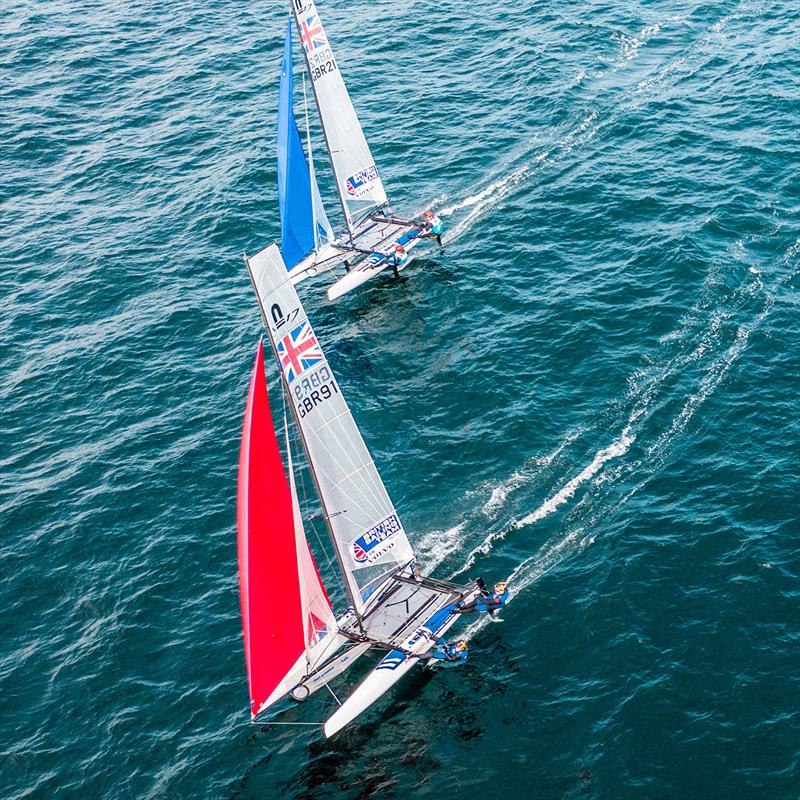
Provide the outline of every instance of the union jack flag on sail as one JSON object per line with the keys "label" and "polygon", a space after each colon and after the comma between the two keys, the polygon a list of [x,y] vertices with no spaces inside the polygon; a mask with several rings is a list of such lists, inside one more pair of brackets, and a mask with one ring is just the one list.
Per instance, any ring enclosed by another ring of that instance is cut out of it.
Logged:
{"label": "union jack flag on sail", "polygon": [[301,42],[308,53],[311,53],[314,49],[327,45],[327,40],[323,28],[316,15],[312,15],[300,21],[300,26]]}
{"label": "union jack flag on sail", "polygon": [[293,329],[277,343],[278,357],[289,385],[305,371],[309,369],[323,359],[323,354],[310,325],[307,321]]}

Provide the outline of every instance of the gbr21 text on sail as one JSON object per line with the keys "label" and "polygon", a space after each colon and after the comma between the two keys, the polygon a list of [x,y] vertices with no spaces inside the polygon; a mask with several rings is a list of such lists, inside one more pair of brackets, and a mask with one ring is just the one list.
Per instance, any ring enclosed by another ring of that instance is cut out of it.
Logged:
{"label": "gbr21 text on sail", "polygon": [[[306,53],[310,75],[313,82],[325,75],[331,73],[339,69],[315,10],[307,0],[292,0],[297,11],[301,42]],[[308,12],[308,16],[302,16]]]}

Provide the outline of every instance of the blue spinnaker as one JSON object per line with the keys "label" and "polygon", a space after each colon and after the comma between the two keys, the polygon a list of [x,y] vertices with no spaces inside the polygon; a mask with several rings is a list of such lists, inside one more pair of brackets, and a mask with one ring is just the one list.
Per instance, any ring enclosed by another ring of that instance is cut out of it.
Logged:
{"label": "blue spinnaker", "polygon": [[[289,271],[315,248],[314,217],[311,177],[293,111],[293,90],[291,20],[288,20],[281,72],[278,118],[278,192],[282,226],[281,239],[281,252],[286,266]],[[316,240],[325,239],[329,226],[323,210],[317,212],[316,224],[318,229]]]}

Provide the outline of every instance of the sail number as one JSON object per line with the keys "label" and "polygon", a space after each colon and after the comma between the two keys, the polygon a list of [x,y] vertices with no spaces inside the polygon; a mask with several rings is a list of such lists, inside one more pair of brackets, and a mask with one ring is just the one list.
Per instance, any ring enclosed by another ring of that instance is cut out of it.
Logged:
{"label": "sail number", "polygon": [[323,75],[331,73],[338,69],[332,53],[330,49],[326,47],[318,51],[314,51],[308,55],[309,70],[313,81],[315,81]]}
{"label": "sail number", "polygon": [[328,367],[324,366],[296,383],[293,387],[298,413],[301,419],[320,403],[331,398],[335,394],[339,393],[338,387]]}

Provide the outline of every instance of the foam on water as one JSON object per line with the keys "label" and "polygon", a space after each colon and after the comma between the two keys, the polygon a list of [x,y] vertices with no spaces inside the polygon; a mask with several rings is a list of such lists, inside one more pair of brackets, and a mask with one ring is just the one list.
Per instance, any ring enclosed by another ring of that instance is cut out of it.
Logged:
{"label": "foam on water", "polygon": [[[616,440],[596,453],[591,463],[566,483],[556,492],[541,503],[539,507],[521,519],[511,523],[511,528],[516,529],[531,525],[545,518],[573,497],[580,486],[592,479],[609,460],[624,455],[636,437],[631,435],[629,424]],[[458,569],[454,575],[469,569],[474,565],[480,555],[486,555],[498,541],[504,540],[510,528],[488,534],[481,543],[470,552],[462,567]]]}
{"label": "foam on water", "polygon": [[[790,282],[796,273],[792,271],[783,273],[770,290],[765,290],[760,270],[756,270],[756,280],[736,288],[725,306],[708,309],[706,296],[683,319],[679,328],[661,338],[662,343],[670,345],[676,341],[689,346],[648,378],[642,379],[642,372],[630,377],[627,401],[633,406],[618,439],[595,453],[592,461],[529,514],[486,536],[478,546],[473,548],[461,566],[452,573],[451,579],[472,568],[480,556],[485,556],[513,530],[533,525],[549,516],[574,497],[579,488],[596,478],[595,485],[617,482],[635,473],[639,482],[619,502],[607,507],[604,516],[617,511],[639,490],[662,464],[670,447],[685,429],[697,411],[721,384],[733,365],[746,349],[750,335],[762,324],[774,305],[774,296],[781,286]],[[672,379],[690,364],[700,361],[704,364],[697,391],[689,396],[669,423],[644,449],[644,455],[604,478],[597,476],[608,462],[626,456],[637,436],[633,429],[640,430],[651,415],[651,405],[659,406],[659,392],[668,391]],[[730,318],[729,306],[736,305],[740,297],[760,296],[764,306],[748,324],[736,328],[733,342],[726,347],[721,335],[723,322]],[[583,527],[548,545],[538,555],[522,561],[507,580],[514,581],[529,563],[552,565],[552,554],[557,553],[560,561]],[[493,511],[505,500],[510,489],[516,489],[525,484],[526,471],[518,471],[498,487],[499,491],[490,498]],[[800,249],[799,239],[778,259],[782,265],[787,265]],[[576,436],[566,438],[547,460],[549,464]],[[583,512],[591,517],[592,524],[597,524],[600,518],[595,509],[589,508]],[[706,325],[696,332],[696,319],[701,313],[706,315]],[[717,280],[712,271],[706,281],[705,296]],[[535,570],[522,585],[526,586],[545,571]],[[520,592],[519,586],[512,596]]]}

